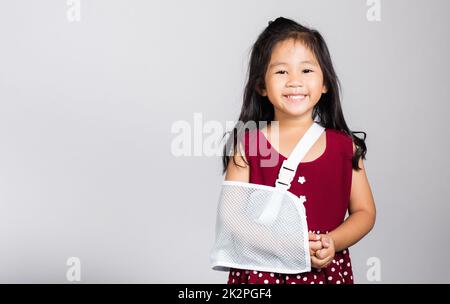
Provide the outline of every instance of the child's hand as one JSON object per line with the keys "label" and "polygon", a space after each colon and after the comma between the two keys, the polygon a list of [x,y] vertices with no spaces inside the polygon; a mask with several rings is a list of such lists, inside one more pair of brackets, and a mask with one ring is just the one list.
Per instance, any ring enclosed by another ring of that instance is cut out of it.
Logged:
{"label": "child's hand", "polygon": [[335,249],[334,240],[329,235],[325,234],[321,234],[320,237],[323,248],[318,250],[315,252],[315,256],[311,256],[311,263],[313,268],[325,268],[330,264],[333,259],[335,255]]}
{"label": "child's hand", "polygon": [[322,243],[320,240],[321,238],[319,234],[315,234],[311,232],[309,232],[309,241],[310,255],[314,257],[317,251],[323,248]]}

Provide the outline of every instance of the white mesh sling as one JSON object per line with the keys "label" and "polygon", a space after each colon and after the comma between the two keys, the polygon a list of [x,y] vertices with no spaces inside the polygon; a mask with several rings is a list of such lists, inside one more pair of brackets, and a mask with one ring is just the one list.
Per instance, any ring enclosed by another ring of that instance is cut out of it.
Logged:
{"label": "white mesh sling", "polygon": [[309,250],[308,229],[303,201],[288,190],[295,175],[297,167],[307,152],[317,140],[325,129],[317,123],[314,122],[297,144],[288,159],[283,162],[274,187],[250,183],[231,181],[223,181],[217,212],[215,241],[210,256],[210,261],[213,269],[227,271],[230,267],[237,268],[282,273],[298,273],[311,271]]}

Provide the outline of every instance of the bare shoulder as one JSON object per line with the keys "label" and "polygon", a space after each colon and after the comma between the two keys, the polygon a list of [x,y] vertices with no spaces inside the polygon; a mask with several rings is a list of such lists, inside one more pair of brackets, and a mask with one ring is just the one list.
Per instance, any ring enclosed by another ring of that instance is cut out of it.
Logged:
{"label": "bare shoulder", "polygon": [[[364,165],[362,157],[360,157],[358,161],[358,166],[361,170],[352,169],[352,179],[350,199],[350,204],[349,209],[351,213],[360,210],[365,210],[375,214],[375,205],[373,196],[369,182],[365,166]],[[353,141],[353,154],[356,150],[356,146]]]}
{"label": "bare shoulder", "polygon": [[239,148],[230,156],[226,171],[225,180],[230,181],[234,181],[249,182],[250,170],[247,159],[244,152],[244,148],[242,143]]}

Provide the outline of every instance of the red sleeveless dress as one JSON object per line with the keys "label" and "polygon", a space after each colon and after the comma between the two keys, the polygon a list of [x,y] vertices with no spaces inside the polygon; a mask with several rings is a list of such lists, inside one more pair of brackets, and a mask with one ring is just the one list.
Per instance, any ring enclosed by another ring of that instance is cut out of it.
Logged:
{"label": "red sleeveless dress", "polygon": [[[324,234],[336,229],[344,220],[349,204],[351,187],[353,146],[351,137],[341,131],[326,128],[325,132],[326,140],[326,148],[324,153],[313,161],[300,163],[295,176],[288,191],[299,197],[303,196],[309,231]],[[232,268],[229,273],[227,284],[353,284],[353,274],[348,248],[336,253],[334,259],[328,267],[321,269],[314,269],[310,272],[295,274],[283,274]],[[286,158],[274,149],[259,128],[245,133],[244,140],[244,152],[250,167],[250,183],[274,186],[282,163]],[[275,160],[268,166],[269,159]]]}

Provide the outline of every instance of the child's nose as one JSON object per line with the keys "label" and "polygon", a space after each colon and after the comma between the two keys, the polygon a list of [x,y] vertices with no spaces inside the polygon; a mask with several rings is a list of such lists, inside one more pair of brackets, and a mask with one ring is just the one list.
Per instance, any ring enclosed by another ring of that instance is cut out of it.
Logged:
{"label": "child's nose", "polygon": [[297,79],[291,79],[293,80],[289,80],[286,85],[288,86],[286,87],[301,87],[303,86],[303,82],[301,80]]}
{"label": "child's nose", "polygon": [[303,86],[303,81],[301,76],[297,73],[291,73],[287,83],[288,88],[289,87],[296,87]]}

